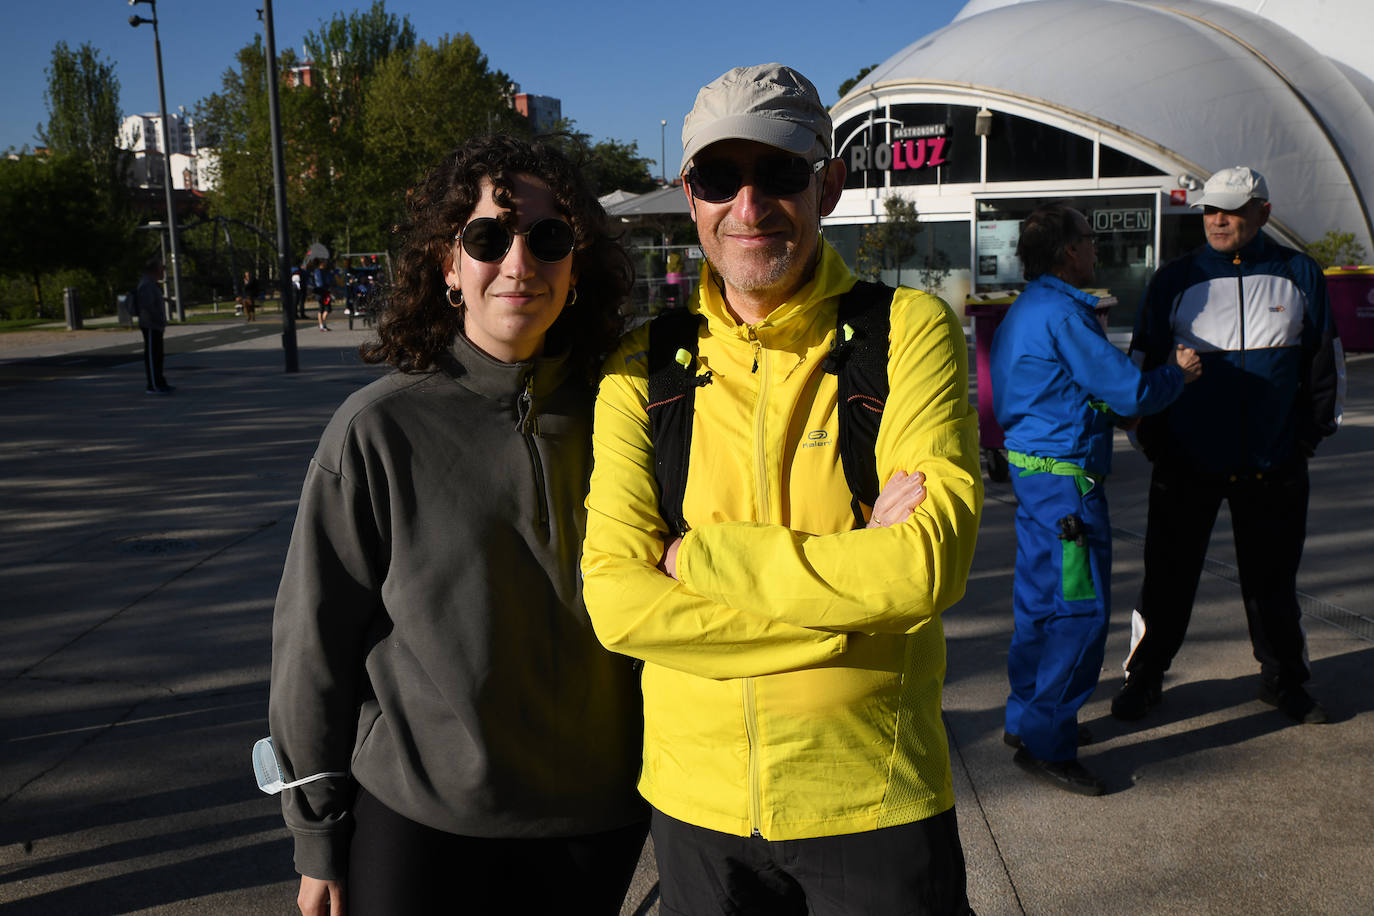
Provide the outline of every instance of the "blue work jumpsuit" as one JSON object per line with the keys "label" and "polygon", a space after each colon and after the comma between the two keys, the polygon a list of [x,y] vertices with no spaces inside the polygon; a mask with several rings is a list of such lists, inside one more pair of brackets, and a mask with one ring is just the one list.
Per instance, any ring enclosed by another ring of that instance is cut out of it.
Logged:
{"label": "blue work jumpsuit", "polygon": [[1013,595],[1014,631],[1008,659],[1010,688],[1004,727],[1038,760],[1061,761],[1077,757],[1077,713],[1097,684],[1102,663],[1110,603],[1111,526],[1102,482],[1109,470],[1115,420],[1158,412],[1179,397],[1184,384],[1182,372],[1173,364],[1142,372],[1108,340],[1093,311],[1098,299],[1048,274],[1031,281],[1010,308],[994,337],[991,358],[994,412],[1004,431],[1018,508],[1016,513],[1017,549]]}

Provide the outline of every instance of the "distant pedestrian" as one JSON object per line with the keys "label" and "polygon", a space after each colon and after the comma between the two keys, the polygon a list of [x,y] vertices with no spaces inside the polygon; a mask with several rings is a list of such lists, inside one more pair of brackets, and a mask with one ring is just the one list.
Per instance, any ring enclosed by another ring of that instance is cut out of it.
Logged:
{"label": "distant pedestrian", "polygon": [[243,286],[240,301],[247,321],[255,321],[256,300],[261,296],[261,285],[258,279],[248,271],[244,271]]}
{"label": "distant pedestrian", "polygon": [[1272,212],[1266,180],[1255,170],[1237,165],[1209,177],[1195,206],[1202,207],[1207,244],[1164,266],[1151,281],[1141,308],[1130,350],[1147,369],[1164,363],[1178,341],[1199,351],[1206,373],[1165,412],[1141,422],[1137,438],[1152,464],[1142,586],[1133,621],[1127,680],[1110,707],[1116,719],[1141,720],[1162,698],[1162,677],[1183,643],[1214,524],[1223,499],[1229,504],[1241,593],[1255,657],[1260,664],[1259,698],[1300,723],[1323,723],[1328,715],[1303,686],[1310,676],[1295,581],[1304,545],[1309,494],[1308,457],[1340,424],[1345,364],[1320,266],[1308,255],[1275,243],[1260,233]]}
{"label": "distant pedestrian", "polygon": [[290,277],[292,286],[292,300],[290,306],[301,317],[305,317],[304,305],[305,299],[303,272],[300,267],[293,267]]}
{"label": "distant pedestrian", "polygon": [[135,291],[133,306],[144,344],[144,363],[147,394],[166,395],[175,389],[167,383],[163,372],[164,348],[164,334],[167,321],[163,296],[159,284],[165,274],[160,258],[152,257],[145,263],[140,281]]}
{"label": "distant pedestrian", "polygon": [[328,331],[327,320],[331,310],[332,294],[332,271],[323,259],[317,259],[311,278],[312,287],[318,303],[317,315],[319,328],[323,331]]}

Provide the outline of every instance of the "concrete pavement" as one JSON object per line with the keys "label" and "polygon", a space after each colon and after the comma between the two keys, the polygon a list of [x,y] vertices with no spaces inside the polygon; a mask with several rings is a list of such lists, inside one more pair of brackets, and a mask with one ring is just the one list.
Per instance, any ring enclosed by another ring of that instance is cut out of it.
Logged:
{"label": "concrete pavement", "polygon": [[[292,913],[295,881],[276,800],[257,792],[247,756],[254,740],[265,734],[271,605],[306,464],[326,419],[347,393],[378,375],[352,353],[366,333],[298,326],[301,372],[286,376],[274,319],[266,335],[217,343],[213,335],[166,359],[173,397],[146,397],[138,359],[79,360],[83,350],[132,344],[136,331],[1,340],[0,550],[4,559],[0,668],[0,905],[6,913]],[[972,900],[979,914],[1367,913],[1374,902],[1374,771],[1366,760],[1374,744],[1374,485],[1374,356],[1351,357],[1346,423],[1312,463],[1313,497],[1303,574],[1314,692],[1332,713],[1332,725],[1297,727],[1253,698],[1256,679],[1233,569],[1228,519],[1219,522],[1187,644],[1166,681],[1164,704],[1136,728],[1109,718],[1139,575],[1148,467],[1122,440],[1108,490],[1116,528],[1113,626],[1101,686],[1083,713],[1098,739],[1082,757],[1110,786],[1101,799],[1074,797],[1034,782],[1014,767],[1000,739],[1014,539],[1010,486],[991,483],[969,594],[946,617],[950,661],[945,703]],[[646,859],[624,913],[654,913],[652,859]],[[173,334],[209,333],[200,325],[173,329]]]}

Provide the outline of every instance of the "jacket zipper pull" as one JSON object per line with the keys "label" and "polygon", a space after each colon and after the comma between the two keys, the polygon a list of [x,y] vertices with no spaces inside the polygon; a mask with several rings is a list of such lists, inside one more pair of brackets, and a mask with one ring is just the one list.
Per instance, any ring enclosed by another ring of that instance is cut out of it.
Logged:
{"label": "jacket zipper pull", "polygon": [[537,434],[537,422],[532,420],[531,415],[534,383],[533,372],[526,375],[524,388],[518,398],[518,425],[521,432],[528,434]]}

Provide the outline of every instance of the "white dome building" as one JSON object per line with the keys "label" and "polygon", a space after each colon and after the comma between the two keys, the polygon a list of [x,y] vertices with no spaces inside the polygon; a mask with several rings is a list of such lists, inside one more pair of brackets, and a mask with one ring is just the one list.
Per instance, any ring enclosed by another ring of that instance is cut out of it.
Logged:
{"label": "white dome building", "polygon": [[1144,287],[1157,265],[1202,242],[1200,217],[1187,201],[1214,170],[1240,164],[1253,166],[1267,177],[1275,212],[1267,231],[1286,244],[1301,246],[1332,230],[1353,233],[1368,253],[1374,252],[1374,41],[1374,21],[1360,0],[1267,0],[1248,4],[1178,0],[971,0],[952,23],[912,44],[874,69],[833,107],[836,151],[850,170],[841,204],[825,222],[827,236],[850,258],[856,251],[860,226],[883,219],[885,198],[894,194],[913,199],[928,229],[902,280],[912,282],[910,267],[942,259],[954,268],[943,292],[957,304],[965,292],[1018,286],[1021,272],[1013,253],[1017,221],[1043,202],[1065,199],[1089,215],[1099,236],[1099,283],[1121,299],[1112,323],[1129,325]]}

